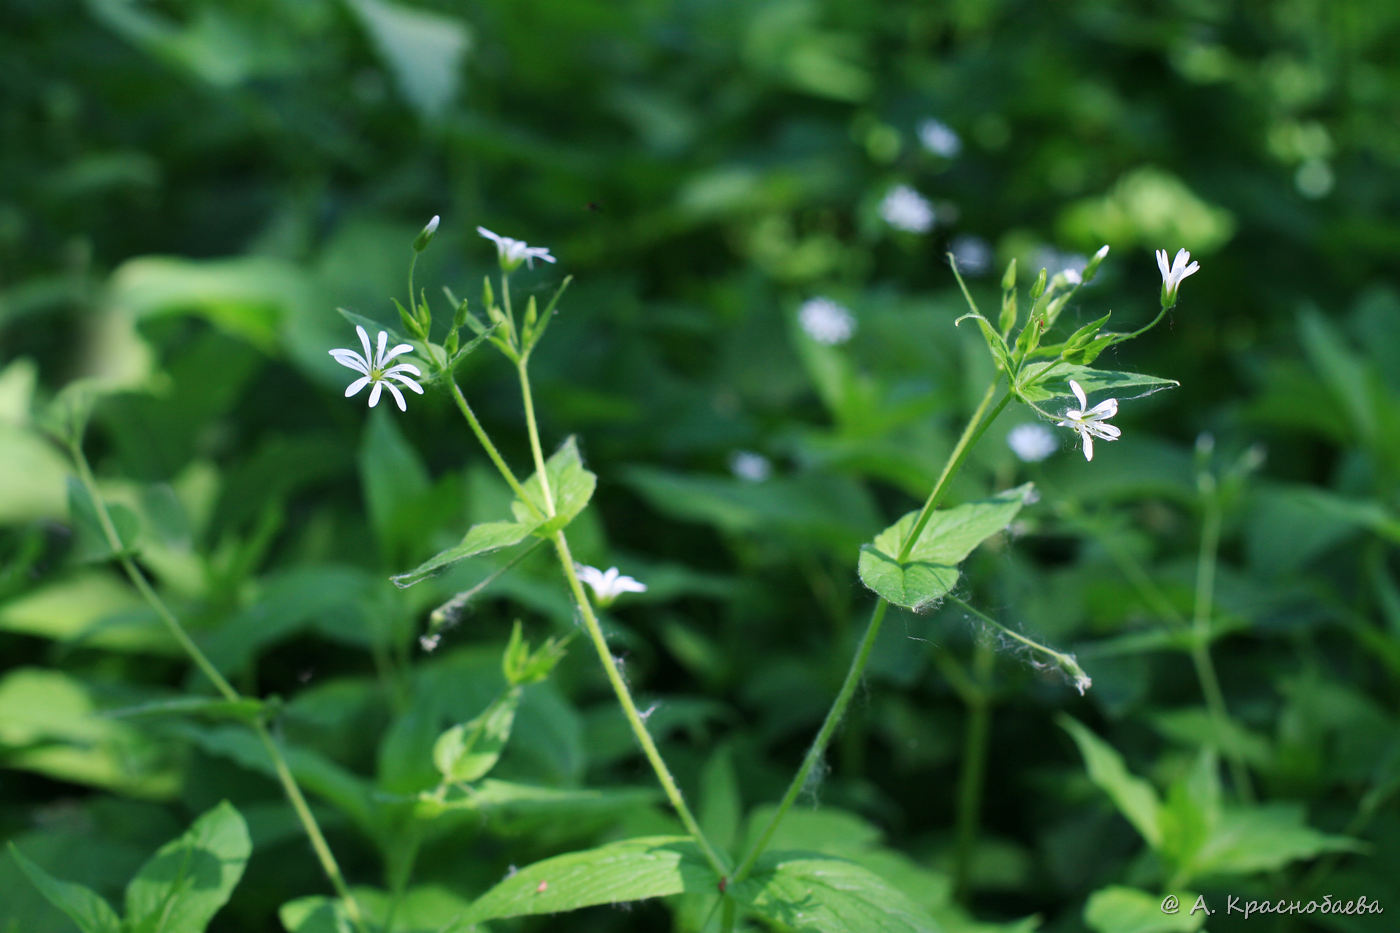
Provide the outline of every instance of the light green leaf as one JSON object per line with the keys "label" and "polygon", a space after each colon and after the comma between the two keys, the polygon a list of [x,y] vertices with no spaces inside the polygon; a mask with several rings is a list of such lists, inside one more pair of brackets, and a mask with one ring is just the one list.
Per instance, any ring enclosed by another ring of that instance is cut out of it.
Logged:
{"label": "light green leaf", "polygon": [[1201,928],[1209,914],[1205,911],[1191,912],[1196,898],[1194,893],[1175,893],[1177,913],[1166,913],[1162,908],[1166,895],[1155,895],[1136,889],[1118,886],[1110,886],[1096,891],[1089,899],[1084,911],[1084,921],[1096,933],[1193,933]]}
{"label": "light green leaf", "polygon": [[1178,876],[1185,880],[1191,878],[1190,869],[1199,850],[1214,831],[1221,814],[1221,787],[1219,779],[1217,756],[1208,748],[1202,748],[1192,768],[1172,783],[1160,815],[1162,838],[1161,850],[1163,857],[1184,872]]}
{"label": "light green leaf", "polygon": [[1057,717],[1057,721],[1074,739],[1084,759],[1089,778],[1110,796],[1115,805],[1154,849],[1160,848],[1162,842],[1161,815],[1162,805],[1154,788],[1146,781],[1131,774],[1117,751],[1076,720],[1064,715]]}
{"label": "light green leaf", "polygon": [[472,788],[470,794],[441,801],[429,793],[415,799],[415,813],[421,818],[434,819],[444,814],[463,812],[473,814],[473,826],[483,818],[495,832],[509,833],[541,824],[563,820],[590,825],[614,819],[638,807],[647,805],[658,797],[659,791],[644,787],[612,787],[604,789],[560,788],[524,784],[488,778]]}
{"label": "light green leaf", "polygon": [[[1022,368],[1017,380],[1018,393],[1028,401],[1037,402],[1073,396],[1067,382],[1072,379],[1079,383],[1087,395],[1103,392],[1117,392],[1124,389],[1143,389],[1134,398],[1179,385],[1178,381],[1137,373],[1097,370],[1086,366],[1050,361],[1030,364]],[[1052,366],[1055,367],[1042,382],[1038,382],[1039,376]]]}
{"label": "light green leaf", "polygon": [[1005,341],[988,320],[978,313],[971,312],[961,316],[954,321],[954,327],[969,318],[975,320],[984,338],[987,348],[995,363],[998,370],[1010,370],[1010,352]]}
{"label": "light green leaf", "polygon": [[355,928],[340,902],[324,896],[311,896],[284,903],[278,911],[279,920],[288,933],[356,933]]}
{"label": "light green leaf", "polygon": [[252,847],[245,820],[232,805],[225,800],[197,819],[185,834],[162,847],[128,885],[126,893],[127,922],[132,933],[202,933],[214,915],[227,901],[242,875]]}
{"label": "light green leaf", "polygon": [[36,433],[19,426],[0,421],[0,449],[5,453],[0,459],[0,525],[60,517],[64,507],[64,477],[69,468],[65,458],[59,455],[55,447]]}
{"label": "light green leaf", "polygon": [[412,570],[389,578],[397,587],[406,588],[438,574],[451,565],[464,559],[494,551],[517,544],[528,536],[540,526],[539,521],[525,522],[501,521],[474,525],[458,544],[442,551]]}
{"label": "light green leaf", "polygon": [[509,738],[520,696],[519,688],[509,691],[471,721],[454,726],[443,733],[434,746],[433,755],[434,764],[448,783],[470,783],[483,777],[496,765]]}
{"label": "light green leaf", "polygon": [[1347,837],[1323,833],[1307,826],[1303,806],[1291,803],[1276,803],[1224,811],[1214,832],[1198,853],[1194,865],[1197,874],[1249,874],[1277,869],[1295,860],[1311,858],[1325,852],[1361,850],[1363,845]]}
{"label": "light green leaf", "polygon": [[553,913],[597,905],[674,895],[684,891],[715,890],[718,880],[693,842],[683,835],[634,838],[551,858],[520,869],[477,899],[466,919],[476,922],[500,918]]}
{"label": "light green leaf", "polygon": [[257,698],[243,697],[236,700],[227,700],[219,698],[180,697],[111,710],[105,713],[107,717],[122,719],[167,716],[193,716],[214,719],[230,719],[246,722],[252,722],[262,718],[271,704]]}
{"label": "light green leaf", "polygon": [[[67,482],[69,513],[75,536],[73,556],[76,561],[102,561],[119,555],[113,549],[102,526],[96,505],[86,487],[76,477],[68,476]],[[121,546],[121,554],[134,554],[140,531],[140,520],[134,511],[119,503],[108,503],[107,508]]]}
{"label": "light green leaf", "polygon": [[[535,534],[545,537],[567,526],[588,504],[596,486],[596,475],[584,468],[579,454],[575,437],[570,436],[548,460],[545,467],[554,505],[555,515],[533,530]],[[517,521],[524,523],[538,523],[538,516],[548,515],[538,473],[534,473],[523,485],[529,506],[517,499],[511,505]]]}
{"label": "light green leaf", "polygon": [[905,895],[864,867],[842,859],[811,853],[775,852],[760,858],[751,877],[729,887],[730,895],[762,917],[797,931],[844,931],[859,930],[863,933],[937,933],[941,927]]}
{"label": "light green leaf", "polygon": [[39,866],[24,856],[14,844],[9,843],[10,854],[41,894],[52,904],[71,918],[84,933],[121,933],[121,923],[112,907],[99,895],[85,886],[56,879]]}
{"label": "light green leaf", "polygon": [[873,542],[862,547],[859,560],[859,576],[869,588],[896,605],[918,612],[928,609],[953,588],[959,576],[958,564],[985,540],[1008,526],[1023,506],[1032,486],[1025,484],[988,499],[967,503],[947,510],[935,511],[902,564],[897,558],[913,527],[918,514],[912,511],[876,536]]}
{"label": "light green leaf", "polygon": [[463,60],[471,45],[471,36],[466,26],[457,19],[425,10],[383,0],[348,0],[348,5],[356,13],[380,54],[392,72],[405,98],[424,117],[437,117],[449,106],[457,92]]}

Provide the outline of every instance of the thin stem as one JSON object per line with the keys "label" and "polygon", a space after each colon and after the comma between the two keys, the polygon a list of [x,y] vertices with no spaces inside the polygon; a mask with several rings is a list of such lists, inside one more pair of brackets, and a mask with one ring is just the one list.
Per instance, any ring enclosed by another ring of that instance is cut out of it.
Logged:
{"label": "thin stem", "polygon": [[1215,723],[1218,740],[1225,754],[1237,792],[1245,803],[1253,802],[1252,786],[1243,760],[1235,744],[1226,733],[1230,718],[1209,650],[1211,616],[1213,608],[1214,582],[1221,526],[1221,514],[1218,498],[1211,487],[1205,493],[1202,534],[1197,566],[1196,588],[1192,624],[1192,661],[1211,716]]}
{"label": "thin stem", "polygon": [[1008,627],[951,593],[945,597],[985,624],[997,630],[1003,635],[1024,645],[1034,651],[1045,655],[1071,679],[1075,687],[1082,695],[1091,684],[1091,680],[1073,656],[1050,648],[1035,641]]}
{"label": "thin stem", "polygon": [[[226,700],[237,701],[243,698],[219,672],[195,643],[128,554],[97,486],[89,464],[79,444],[74,442],[69,445],[80,479],[94,505],[97,517],[108,543],[131,582],[161,619],[177,642]],[[341,900],[347,915],[358,930],[366,931],[362,913],[347,885],[336,861],[290,770],[283,754],[262,722],[256,720],[252,726],[272,761],[276,775],[308,838],[324,872]]]}
{"label": "thin stem", "polygon": [[465,398],[455,380],[451,378],[450,383],[454,399],[477,439],[497,469],[520,501],[533,510],[535,509],[520,483],[501,456],[498,450],[487,434]]}
{"label": "thin stem", "polygon": [[853,696],[877,638],[889,605],[888,601],[882,598],[877,601],[866,630],[838,694],[779,805],[761,835],[744,856],[734,874],[734,881],[742,880],[767,846],[782,820],[805,786],[810,774],[823,755]]}
{"label": "thin stem", "polygon": [[[418,300],[415,294],[414,287],[414,273],[419,253],[415,250],[410,260],[410,264],[408,270],[408,288],[409,310],[410,315],[416,323],[418,319]],[[427,340],[428,335],[424,333],[424,340]]]}
{"label": "thin stem", "polygon": [[[733,878],[740,881],[752,867],[802,790],[815,766],[821,759],[854,694],[876,640],[890,603],[882,598],[877,602],[866,630],[837,696],[804,759],[763,833],[741,861]],[[950,481],[975,443],[1010,400],[1009,391],[992,407],[999,378],[991,383],[967,424],[901,548],[898,559],[901,563],[906,559],[947,490]]]}
{"label": "thin stem", "polygon": [[551,516],[555,515],[555,507],[547,473],[538,430],[527,369],[528,365],[528,353],[519,359],[517,367],[526,417],[529,438],[547,515]]}
{"label": "thin stem", "polygon": [[575,565],[564,532],[558,531],[551,537],[565,577],[581,615],[587,632],[632,731],[657,777],[671,805],[715,872],[722,878],[728,874],[725,863],[708,841],[685,801],[675,780],[661,756],[652,738],[609,649],[597,618],[575,570]]}
{"label": "thin stem", "polygon": [[968,715],[959,782],[955,861],[953,887],[954,897],[962,901],[966,898],[973,854],[979,827],[991,722],[991,701],[985,684],[993,655],[982,640],[978,640],[974,650],[974,667],[977,673],[975,688],[966,699]]}

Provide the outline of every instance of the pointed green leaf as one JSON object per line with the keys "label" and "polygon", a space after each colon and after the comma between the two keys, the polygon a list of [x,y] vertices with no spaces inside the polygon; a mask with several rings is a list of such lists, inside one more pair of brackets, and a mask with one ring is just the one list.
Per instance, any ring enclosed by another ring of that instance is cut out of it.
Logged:
{"label": "pointed green leaf", "polygon": [[1096,891],[1089,899],[1084,911],[1084,921],[1096,933],[1193,933],[1201,928],[1208,916],[1207,911],[1191,911],[1197,897],[1192,893],[1176,892],[1177,913],[1166,913],[1162,907],[1165,895],[1156,895],[1141,890],[1118,886],[1111,886]]}
{"label": "pointed green leaf", "polygon": [[[596,475],[584,468],[578,451],[576,437],[570,436],[548,460],[545,466],[554,505],[554,516],[533,530],[535,534],[545,537],[568,525],[588,504],[596,486]],[[512,504],[512,510],[519,522],[536,521],[537,517],[548,514],[537,471],[523,485],[527,499],[534,509],[517,499]]]}
{"label": "pointed green leaf", "polygon": [[[1031,364],[1024,367],[1017,378],[1018,393],[1028,401],[1037,402],[1073,396],[1067,382],[1074,378],[1088,395],[1100,392],[1116,392],[1123,389],[1143,389],[1135,397],[1180,385],[1178,381],[1137,373],[1097,370],[1081,365],[1050,361]],[[1054,366],[1043,382],[1038,382],[1040,374]]]}
{"label": "pointed green leaf", "polygon": [[464,559],[498,550],[518,543],[530,535],[539,526],[538,522],[527,523],[503,521],[479,524],[472,527],[458,544],[442,551],[412,570],[390,577],[391,581],[400,588],[407,588],[441,572],[451,565]]}
{"label": "pointed green leaf", "polygon": [[846,860],[814,853],[776,852],[761,857],[750,877],[729,887],[729,894],[761,917],[791,929],[801,931],[861,931],[865,933],[938,933],[940,926],[903,893],[866,868]]}
{"label": "pointed green leaf", "polygon": [[475,902],[465,919],[475,922],[508,917],[562,912],[590,906],[674,895],[687,891],[715,891],[718,880],[693,842],[685,836],[638,837],[551,858],[526,867],[504,879]]}
{"label": "pointed green leaf", "polygon": [[969,313],[963,315],[954,321],[955,326],[959,325],[962,321],[970,318],[976,321],[985,341],[988,350],[998,370],[1008,370],[1010,366],[1009,350],[1001,334],[996,331],[988,320],[978,313]]}
{"label": "pointed green leaf", "polygon": [[1324,833],[1307,826],[1303,806],[1292,803],[1273,803],[1246,808],[1228,809],[1221,815],[1210,838],[1198,853],[1193,868],[1200,875],[1250,874],[1278,869],[1295,860],[1311,858],[1326,852],[1357,851],[1364,846],[1348,837]]}
{"label": "pointed green leaf", "polygon": [[1117,751],[1079,722],[1067,716],[1058,716],[1057,721],[1074,739],[1085,761],[1086,769],[1091,780],[1107,793],[1119,810],[1154,849],[1160,848],[1162,840],[1162,805],[1154,788],[1146,781],[1131,774]]}
{"label": "pointed green leaf", "polygon": [[50,875],[41,867],[24,856],[14,844],[10,842],[9,849],[12,857],[45,899],[72,919],[84,933],[121,933],[121,923],[112,907],[99,895],[83,885],[59,880]]}
{"label": "pointed green leaf", "polygon": [[480,779],[495,767],[509,738],[520,696],[518,689],[512,689],[469,722],[453,726],[440,736],[433,749],[434,764],[448,783],[469,783]]}
{"label": "pointed green leaf", "polygon": [[106,711],[104,715],[113,718],[137,718],[169,715],[180,716],[194,716],[215,719],[231,719],[246,722],[252,722],[264,717],[275,704],[257,698],[245,697],[233,701],[219,698],[181,697],[147,703]]}
{"label": "pointed green leaf", "polygon": [[202,933],[214,915],[227,901],[242,875],[252,848],[245,819],[225,800],[197,819],[186,833],[161,848],[128,885],[126,893],[127,920],[131,933]]}
{"label": "pointed green leaf", "polygon": [[934,512],[903,564],[897,558],[918,514],[911,511],[862,547],[859,560],[859,573],[866,586],[895,605],[919,612],[931,607],[954,587],[959,577],[958,565],[983,541],[1007,527],[1019,512],[1032,488],[1030,483],[989,498]]}

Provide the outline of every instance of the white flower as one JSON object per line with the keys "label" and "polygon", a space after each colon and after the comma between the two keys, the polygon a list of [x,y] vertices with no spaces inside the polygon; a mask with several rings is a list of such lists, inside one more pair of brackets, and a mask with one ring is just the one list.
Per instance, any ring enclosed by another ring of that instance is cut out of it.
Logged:
{"label": "white flower", "polygon": [[1120,428],[1106,423],[1106,419],[1116,416],[1118,409],[1118,399],[1107,399],[1088,411],[1081,410],[1088,405],[1085,394],[1079,383],[1069,379],[1069,386],[1081,406],[1080,410],[1070,410],[1065,413],[1064,418],[1057,426],[1068,427],[1077,432],[1081,437],[1086,461],[1092,460],[1094,436],[1109,441],[1118,439],[1121,435]]}
{"label": "white flower", "polygon": [[1083,280],[1081,272],[1073,268],[1065,268],[1061,273],[1069,284],[1077,286],[1081,284]]}
{"label": "white flower", "polygon": [[498,235],[478,225],[477,232],[483,237],[491,240],[497,244],[499,262],[504,271],[509,272],[517,268],[523,260],[529,268],[533,268],[533,260],[540,259],[553,264],[556,260],[546,248],[529,246],[525,242]]}
{"label": "white flower", "polygon": [[882,217],[890,226],[902,231],[914,233],[927,233],[935,224],[935,215],[930,202],[908,185],[899,185],[888,192],[882,201],[879,209]]}
{"label": "white flower", "polygon": [[1082,672],[1076,674],[1073,685],[1078,691],[1081,696],[1085,695],[1086,691],[1092,686],[1092,680],[1087,674]]}
{"label": "white flower", "polygon": [[929,118],[920,123],[917,130],[920,142],[931,153],[946,158],[953,158],[961,152],[961,141],[957,133],[945,124],[935,119]]}
{"label": "white flower", "polygon": [[580,579],[591,587],[600,606],[605,607],[613,603],[620,594],[630,592],[646,592],[646,585],[629,576],[621,575],[616,567],[610,568],[605,572],[590,566],[574,565]]}
{"label": "white flower", "polygon": [[952,240],[949,247],[960,272],[969,275],[979,275],[987,271],[992,261],[992,252],[988,243],[979,237],[968,234],[960,234]]}
{"label": "white flower", "polygon": [[729,459],[729,466],[732,473],[738,478],[748,482],[757,483],[765,481],[771,475],[771,463],[767,457],[751,451],[737,450],[732,453]]}
{"label": "white flower", "polygon": [[1166,250],[1156,250],[1156,258],[1163,280],[1161,295],[1161,304],[1163,308],[1170,308],[1176,304],[1176,293],[1183,279],[1199,271],[1199,262],[1190,261],[1190,253],[1183,247],[1176,254],[1170,268],[1167,263],[1168,255]]}
{"label": "white flower", "polygon": [[836,345],[846,342],[853,334],[855,327],[855,320],[849,311],[840,305],[824,297],[816,297],[805,302],[798,311],[799,323],[806,334],[815,341],[829,345]]}
{"label": "white flower", "polygon": [[1057,450],[1059,445],[1053,433],[1042,423],[1023,423],[1013,428],[1007,435],[1007,444],[1018,458],[1024,462],[1038,462],[1044,460]]}
{"label": "white flower", "polygon": [[399,344],[386,352],[388,333],[381,330],[378,335],[377,351],[371,355],[370,343],[367,333],[361,325],[355,325],[364,351],[363,355],[353,350],[337,349],[328,351],[337,362],[361,374],[346,390],[345,397],[352,397],[367,385],[374,385],[368,400],[369,407],[375,407],[380,397],[382,389],[387,388],[395,399],[401,411],[406,411],[405,401],[398,387],[386,380],[394,379],[418,394],[423,395],[422,386],[408,375],[421,377],[421,371],[410,363],[400,363],[390,368],[385,368],[392,359],[413,349],[410,344]]}

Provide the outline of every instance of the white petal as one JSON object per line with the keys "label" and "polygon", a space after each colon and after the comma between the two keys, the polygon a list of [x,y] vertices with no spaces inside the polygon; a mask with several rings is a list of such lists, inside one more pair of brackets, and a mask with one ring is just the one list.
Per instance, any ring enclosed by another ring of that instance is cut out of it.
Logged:
{"label": "white petal", "polygon": [[1199,262],[1194,261],[1181,272],[1180,278],[1183,279],[1193,274],[1199,270]]}
{"label": "white petal", "polygon": [[1106,423],[1092,423],[1087,426],[1088,431],[1094,435],[1107,440],[1115,440],[1121,438],[1121,430],[1116,426]]}
{"label": "white petal", "polygon": [[367,362],[355,351],[347,349],[338,349],[328,351],[338,363],[363,374],[368,374],[369,370]]}
{"label": "white petal", "polygon": [[375,368],[381,368],[384,366],[384,355],[387,344],[388,336],[386,331],[381,330],[378,334],[377,343],[377,350],[375,358]]}
{"label": "white petal", "polygon": [[385,371],[386,376],[394,375],[400,373],[410,373],[415,376],[422,376],[421,372],[415,365],[407,363],[396,364],[396,365]]}
{"label": "white petal", "polygon": [[498,235],[478,225],[477,231],[482,237],[487,238],[495,242],[499,248],[502,238]]}
{"label": "white petal", "polygon": [[1169,277],[1170,273],[1167,261],[1167,254],[1165,250],[1156,250],[1157,263],[1164,281]]}
{"label": "white petal", "polygon": [[386,381],[378,384],[384,386],[393,396],[397,404],[401,411],[406,411],[406,403],[401,393],[396,386]]}
{"label": "white petal", "polygon": [[363,327],[357,324],[356,329],[363,348],[363,357],[367,364],[373,359],[370,342],[367,334]]}
{"label": "white petal", "polygon": [[368,402],[368,406],[372,408],[376,406],[380,396],[384,383],[381,381],[376,381],[373,386]]}
{"label": "white petal", "polygon": [[645,592],[647,589],[646,585],[629,576],[619,576],[614,589],[618,592]]}
{"label": "white petal", "polygon": [[603,575],[599,570],[590,566],[582,565],[578,565],[575,570],[581,581],[593,588],[597,592]]}
{"label": "white petal", "polygon": [[1067,381],[1072,392],[1078,401],[1082,409],[1087,408],[1087,400],[1084,392],[1079,384],[1075,380],[1071,379]]}
{"label": "white petal", "polygon": [[1190,255],[1188,249],[1181,248],[1175,256],[1172,265],[1172,271],[1177,274],[1184,268],[1189,260]]}
{"label": "white petal", "polygon": [[370,382],[369,376],[364,376],[351,383],[345,392],[345,397],[349,398],[356,394]]}
{"label": "white petal", "polygon": [[1081,432],[1083,444],[1083,451],[1087,462],[1091,461],[1093,454],[1093,437],[1087,432]]}
{"label": "white petal", "polygon": [[420,395],[424,394],[424,391],[419,383],[408,377],[397,372],[389,372],[385,374],[385,379],[394,379],[398,381],[415,392]]}
{"label": "white petal", "polygon": [[384,356],[380,364],[382,366],[386,364],[391,360],[398,356],[411,351],[413,348],[411,344],[404,343],[397,345],[388,351]]}
{"label": "white petal", "polygon": [[1107,399],[1088,411],[1084,418],[1091,420],[1101,420],[1114,417],[1118,411],[1118,399]]}

